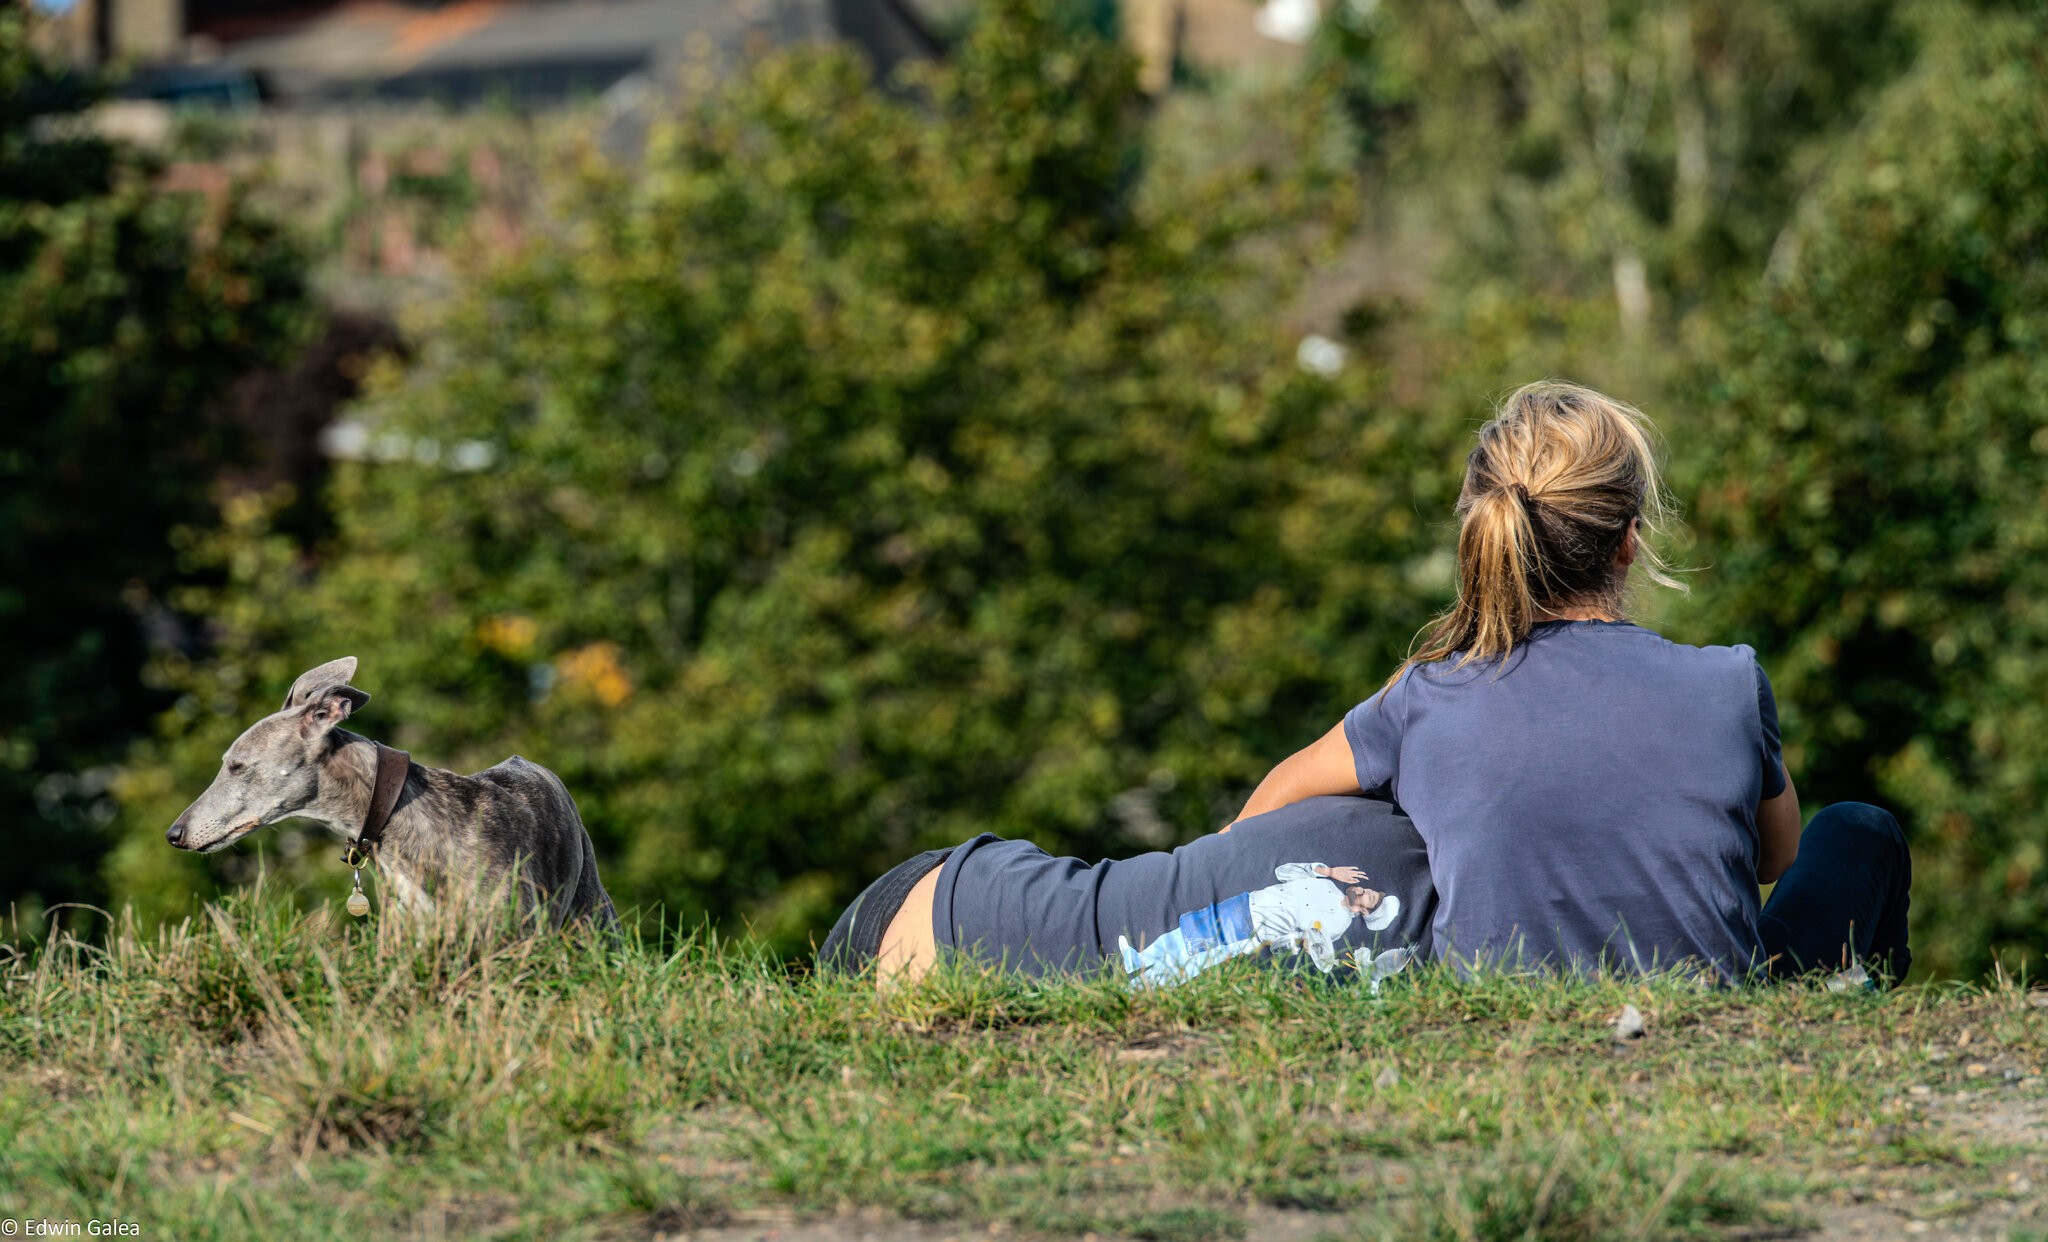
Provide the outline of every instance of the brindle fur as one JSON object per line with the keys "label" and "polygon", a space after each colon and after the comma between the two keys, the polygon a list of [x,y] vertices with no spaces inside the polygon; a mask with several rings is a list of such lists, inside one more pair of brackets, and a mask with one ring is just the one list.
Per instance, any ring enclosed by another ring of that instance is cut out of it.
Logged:
{"label": "brindle fur", "polygon": [[[518,875],[522,912],[544,903],[552,924],[583,918],[614,927],[616,913],[599,877],[592,843],[565,785],[552,772],[517,755],[467,777],[414,762],[376,853],[378,869],[396,898],[407,906],[424,906],[431,888],[458,882],[493,888]],[[269,823],[294,816],[319,822],[345,841],[353,840],[367,814],[375,780],[376,748],[369,740],[336,726],[370,699],[350,683],[358,666],[351,656],[311,669],[296,681],[281,710],[253,724],[229,747],[215,780],[165,833],[172,846],[213,853]]]}

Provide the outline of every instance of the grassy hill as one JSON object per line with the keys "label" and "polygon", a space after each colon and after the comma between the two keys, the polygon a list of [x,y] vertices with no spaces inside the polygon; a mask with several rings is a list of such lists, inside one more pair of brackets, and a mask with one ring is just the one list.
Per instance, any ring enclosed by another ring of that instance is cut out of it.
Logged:
{"label": "grassy hill", "polygon": [[[461,913],[350,924],[337,908],[307,916],[257,891],[150,934],[121,919],[100,945],[66,940],[0,962],[0,1217],[136,1222],[143,1237],[808,1237],[1098,1234],[1152,1239],[1293,1238],[2048,1237],[2048,993],[2014,984],[1914,987],[1884,996],[1802,989],[1702,993],[1678,983],[1400,977],[1378,994],[1258,969],[1220,970],[1174,991],[1131,995],[1109,980],[1045,986],[965,971],[886,999],[855,983],[798,976],[742,946],[691,936],[670,947],[575,936],[510,938]],[[1647,1019],[1643,1037],[1619,1043],[1608,1024],[1629,1003]]]}

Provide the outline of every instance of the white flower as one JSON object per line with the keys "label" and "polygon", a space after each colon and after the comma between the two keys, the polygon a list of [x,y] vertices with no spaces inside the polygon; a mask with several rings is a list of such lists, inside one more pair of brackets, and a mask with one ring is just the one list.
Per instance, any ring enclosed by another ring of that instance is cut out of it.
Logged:
{"label": "white flower", "polygon": [[1311,334],[1304,337],[1299,344],[1296,357],[1298,365],[1305,370],[1325,378],[1332,378],[1342,369],[1347,359],[1347,351],[1342,345],[1318,334]]}

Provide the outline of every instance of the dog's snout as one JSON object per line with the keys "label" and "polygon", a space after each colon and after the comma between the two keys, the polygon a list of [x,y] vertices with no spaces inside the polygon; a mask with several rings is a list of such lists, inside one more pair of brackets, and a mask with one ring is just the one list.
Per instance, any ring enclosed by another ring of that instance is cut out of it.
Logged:
{"label": "dog's snout", "polygon": [[182,817],[168,828],[165,835],[168,842],[174,846],[182,846],[183,840],[186,834],[187,823]]}

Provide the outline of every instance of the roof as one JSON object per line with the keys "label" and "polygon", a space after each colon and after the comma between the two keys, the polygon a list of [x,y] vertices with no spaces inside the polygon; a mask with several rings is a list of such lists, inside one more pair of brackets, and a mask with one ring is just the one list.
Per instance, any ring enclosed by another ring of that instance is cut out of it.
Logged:
{"label": "roof", "polygon": [[357,99],[438,100],[459,104],[505,98],[527,103],[601,94],[630,75],[660,74],[696,57],[723,64],[782,46],[845,37],[866,47],[883,71],[904,57],[935,53],[921,0],[458,0],[427,9],[383,0],[346,0],[337,4],[270,7],[260,23],[224,22],[209,32],[221,41],[225,59],[260,76],[269,94],[285,102],[316,103]]}

